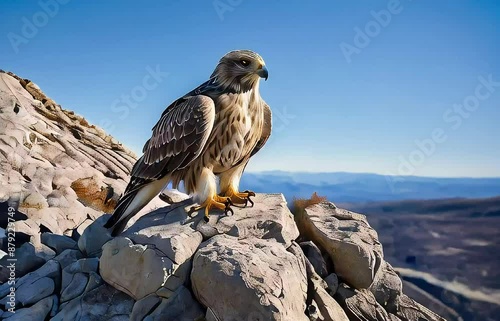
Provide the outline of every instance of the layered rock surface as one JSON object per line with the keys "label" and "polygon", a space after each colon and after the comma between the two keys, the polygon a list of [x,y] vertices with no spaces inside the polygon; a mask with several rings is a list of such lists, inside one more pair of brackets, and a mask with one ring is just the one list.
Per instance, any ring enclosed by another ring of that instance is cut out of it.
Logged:
{"label": "layered rock surface", "polygon": [[[166,202],[153,203],[120,236],[113,238],[103,226],[115,201],[123,190],[135,156],[99,129],[73,113],[63,110],[30,81],[0,72],[0,148],[1,166],[0,197],[2,216],[12,213],[15,220],[16,238],[14,256],[6,255],[0,259],[0,320],[141,320],[222,321],[281,320],[285,321],[318,320],[332,321],[365,320],[438,321],[443,319],[404,294],[401,280],[384,258],[381,243],[364,216],[337,208],[334,204],[326,202],[310,206],[293,216],[281,194],[257,194],[254,207],[235,208],[232,217],[215,212],[208,223],[204,223],[202,211],[189,216],[192,200],[179,193],[164,194],[161,199],[173,204],[166,206]],[[0,235],[4,250],[8,243],[8,234]],[[11,272],[9,258],[18,259]],[[9,213],[7,204],[19,210]],[[3,229],[9,221],[2,219]]]}
{"label": "layered rock surface", "polygon": [[[21,274],[32,271],[54,256],[53,241],[42,242],[40,235],[44,232],[77,237],[86,227],[103,213],[112,211],[119,196],[125,189],[130,171],[137,158],[134,154],[97,126],[88,123],[86,119],[72,112],[63,109],[43,93],[37,85],[27,79],[23,79],[13,74],[0,71],[0,211],[1,215],[0,224],[2,231],[7,227],[9,205],[16,209],[11,228],[17,232],[15,240],[18,258],[21,262],[16,267]],[[0,281],[4,282],[8,273],[5,269],[7,259],[0,259]],[[142,213],[147,212],[166,203],[156,198]],[[7,235],[0,235],[0,250],[7,251]],[[67,243],[56,244],[67,248]]]}
{"label": "layered rock surface", "polygon": [[67,234],[88,219],[94,220],[104,212],[112,211],[120,194],[124,192],[128,179],[128,175],[136,159],[135,154],[129,150],[100,128],[91,124],[83,117],[62,108],[42,92],[38,86],[29,80],[20,78],[13,74],[0,71],[0,203],[6,202],[28,216],[27,230],[39,226],[58,234]]}

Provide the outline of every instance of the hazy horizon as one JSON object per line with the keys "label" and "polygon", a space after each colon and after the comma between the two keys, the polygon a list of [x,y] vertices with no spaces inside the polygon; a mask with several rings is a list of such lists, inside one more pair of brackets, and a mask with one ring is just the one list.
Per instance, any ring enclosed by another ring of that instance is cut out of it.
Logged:
{"label": "hazy horizon", "polygon": [[306,171],[302,170],[292,171],[286,171],[279,169],[267,169],[265,170],[246,170],[245,173],[260,174],[264,174],[272,172],[292,173],[297,174],[348,174],[369,175],[388,176],[403,177],[422,178],[426,178],[433,179],[431,178],[448,179],[500,179],[500,175],[498,176],[437,176],[415,175],[390,175],[382,173],[370,172],[341,171]]}
{"label": "hazy horizon", "polygon": [[290,202],[294,197],[307,198],[315,192],[333,202],[346,203],[352,203],[386,201],[445,199],[460,198],[477,199],[495,197],[500,196],[500,178],[443,178],[435,177],[395,176],[391,177],[368,173],[309,173],[274,171],[255,173],[249,172],[244,174],[241,181],[241,188],[254,190],[260,193],[283,193]]}

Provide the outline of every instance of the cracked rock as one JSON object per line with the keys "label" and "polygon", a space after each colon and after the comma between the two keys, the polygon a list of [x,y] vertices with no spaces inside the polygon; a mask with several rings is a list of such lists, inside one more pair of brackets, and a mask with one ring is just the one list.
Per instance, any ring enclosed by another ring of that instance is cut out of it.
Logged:
{"label": "cracked rock", "polygon": [[185,283],[189,275],[190,261],[185,262],[179,265],[174,263],[166,256],[151,245],[134,244],[129,238],[123,237],[116,237],[103,246],[103,252],[100,261],[100,274],[105,281],[110,284],[133,297],[134,299],[139,300],[163,287],[172,292]]}

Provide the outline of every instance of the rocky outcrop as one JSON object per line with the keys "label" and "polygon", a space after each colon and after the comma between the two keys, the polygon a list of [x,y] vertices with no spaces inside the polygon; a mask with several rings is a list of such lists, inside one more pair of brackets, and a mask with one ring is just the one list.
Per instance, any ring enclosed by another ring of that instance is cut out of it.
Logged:
{"label": "rocky outcrop", "polygon": [[[231,321],[235,320],[328,321],[368,320],[439,321],[443,319],[404,294],[401,279],[385,260],[378,237],[363,215],[340,209],[328,201],[312,205],[292,215],[282,194],[256,194],[254,207],[235,208],[232,216],[214,212],[207,224],[203,219],[203,211],[191,213],[192,199],[178,192],[167,191],[140,214],[119,237],[112,237],[103,225],[125,184],[135,156],[98,128],[89,124],[85,119],[61,108],[30,81],[0,72],[0,151],[1,163],[0,210],[15,218],[15,224],[2,219],[3,227],[15,228],[17,234],[12,255],[3,252],[0,262],[0,320],[120,320]],[[0,238],[4,247],[11,242],[3,229]]]}
{"label": "rocky outcrop", "polygon": [[[12,74],[0,73],[0,103],[2,110],[0,117],[0,135],[2,141],[0,145],[2,162],[0,201],[6,201],[10,204],[17,204],[20,210],[29,216],[41,220],[48,227],[52,226],[52,220],[56,221],[58,229],[53,231],[61,233],[76,226],[83,221],[85,217],[80,218],[76,215],[68,219],[68,214],[64,209],[68,208],[83,212],[89,211],[81,204],[78,208],[77,203],[84,203],[88,196],[102,201],[95,205],[90,214],[94,217],[111,206],[103,204],[107,192],[103,189],[109,184],[120,193],[125,187],[125,180],[135,157],[132,153],[98,128],[90,124],[82,117],[63,109],[43,94],[39,88],[29,80],[16,78]],[[44,209],[52,214],[40,213]]]}
{"label": "rocky outcrop", "polygon": [[[18,263],[16,267],[17,274],[23,275],[39,267],[65,249],[75,247],[74,240],[61,236],[72,236],[76,240],[86,227],[105,212],[110,212],[126,186],[129,172],[136,159],[134,154],[98,127],[88,123],[86,119],[70,111],[65,110],[44,94],[37,85],[27,79],[23,79],[13,74],[0,71],[0,232],[0,250],[7,253],[8,239],[4,232],[8,225],[9,207],[15,208],[10,229],[16,231],[15,244]],[[0,258],[0,282],[7,281],[9,274],[7,258]],[[152,208],[162,206],[166,203],[157,198],[142,213],[150,212]]]}
{"label": "rocky outcrop", "polygon": [[[29,222],[20,229],[29,236],[36,236],[40,227],[53,233],[69,235],[78,225],[85,224],[88,218],[94,220],[104,212],[111,212],[119,196],[125,189],[130,171],[136,159],[133,153],[98,127],[89,123],[85,118],[62,108],[43,93],[37,85],[27,79],[23,79],[13,74],[0,71],[0,203],[5,202],[27,215]],[[157,201],[153,206],[165,204]]]}
{"label": "rocky outcrop", "polygon": [[[283,196],[275,194],[258,194],[253,208],[236,209],[232,216],[214,213],[209,223],[204,223],[202,211],[189,216],[192,204],[190,199],[156,210],[141,217],[120,236],[112,238],[102,226],[108,215],[100,217],[88,226],[76,242],[69,237],[46,234],[40,238],[55,252],[41,268],[16,279],[14,305],[18,311],[35,315],[41,320],[48,318],[55,320],[305,320],[330,320],[334,321],[361,320],[440,321],[444,319],[414,301],[403,293],[400,279],[383,257],[382,247],[377,240],[377,235],[362,215],[339,209],[331,203],[326,202],[309,207],[295,217],[288,211]],[[0,288],[2,308],[6,320],[14,320],[15,314],[8,314],[10,287],[6,282]],[[239,228],[228,228],[230,222]]]}
{"label": "rocky outcrop", "polygon": [[374,281],[375,277],[381,266],[383,254],[381,245],[378,241],[376,232],[370,227],[364,216],[344,210],[338,208],[331,203],[322,203],[305,209],[305,213],[298,218],[298,225],[303,236],[319,246],[326,251],[333,262],[337,274],[349,284],[355,288],[368,288]]}
{"label": "rocky outcrop", "polygon": [[333,263],[334,271],[341,283],[333,295],[345,310],[350,320],[445,320],[403,294],[402,281],[388,262],[384,261],[382,246],[378,240],[376,231],[371,228],[365,216],[342,209],[329,202],[323,202],[318,204],[307,207],[296,216],[297,223],[303,237],[312,241],[328,254]]}

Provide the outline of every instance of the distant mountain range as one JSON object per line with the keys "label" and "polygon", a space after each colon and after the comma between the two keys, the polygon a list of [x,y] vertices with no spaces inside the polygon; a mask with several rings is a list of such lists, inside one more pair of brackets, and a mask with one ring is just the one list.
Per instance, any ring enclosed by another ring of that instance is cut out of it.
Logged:
{"label": "distant mountain range", "polygon": [[407,176],[388,176],[372,174],[347,173],[343,172],[331,173],[318,173],[270,171],[257,173],[245,173],[241,181],[241,189],[251,189],[258,192],[283,193],[290,202],[294,197],[309,197],[314,191],[334,202],[353,203],[381,201],[393,201],[413,199],[473,198],[480,198],[491,197],[500,195],[500,178],[438,178]]}

